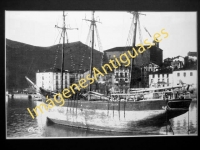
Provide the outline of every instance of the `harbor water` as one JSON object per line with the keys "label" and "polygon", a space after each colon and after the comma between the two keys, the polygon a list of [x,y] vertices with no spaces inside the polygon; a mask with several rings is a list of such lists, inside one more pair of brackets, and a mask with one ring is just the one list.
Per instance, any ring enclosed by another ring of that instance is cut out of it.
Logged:
{"label": "harbor water", "polygon": [[165,135],[176,136],[180,136],[185,135],[183,136],[197,135],[198,124],[197,115],[198,110],[197,109],[197,100],[193,99],[192,103],[190,105],[189,112],[177,117],[170,120],[172,130],[166,130],[166,126],[161,127],[159,131],[154,132],[150,127],[149,132],[142,133],[144,132],[130,133],[121,133],[107,132],[88,130],[79,128],[75,128],[61,125],[51,123],[47,120],[45,112],[34,119],[32,119],[26,108],[32,108],[40,104],[42,101],[36,101],[28,99],[28,95],[22,94],[15,94],[13,98],[6,96],[6,122],[7,120],[6,128],[7,138],[53,138],[58,137],[69,138],[73,138],[96,137],[101,137],[132,136],[161,136]]}

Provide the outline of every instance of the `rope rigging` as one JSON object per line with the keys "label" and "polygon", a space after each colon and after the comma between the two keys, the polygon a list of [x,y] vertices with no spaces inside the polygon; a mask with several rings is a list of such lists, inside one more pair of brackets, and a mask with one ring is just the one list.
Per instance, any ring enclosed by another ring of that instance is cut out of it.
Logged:
{"label": "rope rigging", "polygon": [[[54,62],[53,69],[55,69],[57,62],[58,52],[60,48],[61,39],[62,35],[62,32],[60,31],[61,32],[57,35],[59,35],[61,34],[59,41],[58,47],[56,53]],[[57,36],[57,37],[58,37],[59,36]],[[57,39],[56,38],[56,40],[57,40]]]}

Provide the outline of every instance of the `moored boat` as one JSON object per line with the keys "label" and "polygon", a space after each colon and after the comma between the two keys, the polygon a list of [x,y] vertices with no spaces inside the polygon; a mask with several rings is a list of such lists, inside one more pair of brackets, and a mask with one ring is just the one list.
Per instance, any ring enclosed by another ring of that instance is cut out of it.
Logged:
{"label": "moored boat", "polygon": [[[37,87],[33,82],[26,78],[37,90],[41,95],[42,100],[47,108],[47,115],[48,119],[55,123],[70,126],[96,130],[109,131],[122,132],[145,131],[143,132],[149,131],[149,127],[153,127],[153,129],[158,129],[162,126],[169,122],[169,118],[170,119],[185,113],[188,111],[190,104],[192,100],[190,97],[185,97],[182,99],[175,98],[173,94],[170,98],[165,95],[171,95],[171,92],[157,92],[158,89],[142,91],[138,91],[130,93],[123,94],[119,93],[111,93],[110,97],[104,95],[99,93],[90,91],[86,94],[81,94],[86,99],[77,100],[65,99],[62,106],[57,103],[56,102],[54,108],[48,103],[48,99],[54,99],[54,97],[57,93],[50,91],[48,91],[40,87]],[[95,21],[91,20],[92,24],[94,25]],[[65,25],[63,28],[64,32],[66,31]],[[61,84],[63,82],[61,76]],[[63,70],[63,64],[61,70]],[[148,94],[144,94],[145,91]],[[61,87],[62,91],[64,89]],[[63,16],[64,19],[64,13]],[[65,35],[65,33],[62,34]]]}

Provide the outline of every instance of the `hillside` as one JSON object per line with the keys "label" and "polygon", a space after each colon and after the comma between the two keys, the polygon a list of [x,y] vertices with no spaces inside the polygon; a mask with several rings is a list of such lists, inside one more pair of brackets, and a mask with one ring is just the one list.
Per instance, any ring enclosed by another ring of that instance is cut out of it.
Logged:
{"label": "hillside", "polygon": [[[35,73],[39,70],[44,70],[49,69],[53,67],[56,59],[56,63],[55,68],[60,68],[61,64],[61,58],[62,46],[61,44],[55,45],[48,47],[40,47],[26,44],[6,39],[6,89],[22,89],[27,87],[28,85],[24,77],[27,76],[35,83]],[[86,45],[80,42],[74,42],[72,43],[65,44],[65,51],[64,53],[65,57],[64,70],[67,70],[75,72],[78,70],[89,70],[90,59],[90,55],[91,49]],[[101,63],[102,53],[96,50],[94,50],[93,60],[94,66],[99,67]],[[57,55],[57,60],[56,58]]]}

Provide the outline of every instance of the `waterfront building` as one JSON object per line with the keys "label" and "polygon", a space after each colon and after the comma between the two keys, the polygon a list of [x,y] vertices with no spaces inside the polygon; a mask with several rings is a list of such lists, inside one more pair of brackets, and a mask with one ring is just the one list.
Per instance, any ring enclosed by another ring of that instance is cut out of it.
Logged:
{"label": "waterfront building", "polygon": [[[155,71],[156,68],[162,64],[163,56],[163,50],[159,48],[159,44],[155,44],[155,45],[149,48],[146,48],[150,46],[148,45],[144,45],[145,49],[146,49],[144,53],[138,55],[132,62],[132,66],[125,67],[123,66],[118,68],[114,70],[113,75],[114,73],[114,79],[113,81],[115,85],[119,85],[119,83],[125,87],[130,85],[131,88],[135,88],[148,87],[148,74],[147,72]],[[129,51],[127,50],[132,50],[132,47],[114,47],[116,48],[109,49],[104,51],[104,62],[106,63],[115,56],[115,57],[119,58],[119,56],[123,53]],[[145,67],[145,74],[142,70],[142,69],[145,65],[146,69]],[[138,48],[139,47],[135,47],[136,51]],[[132,72],[131,70],[132,67]],[[131,85],[130,83],[131,81]]]}
{"label": "waterfront building", "polygon": [[150,87],[149,86],[149,73],[155,72],[158,71],[159,66],[154,63],[150,63],[146,65],[143,65],[141,68],[141,87],[146,88]]}
{"label": "waterfront building", "polygon": [[170,69],[163,69],[165,70],[161,70],[154,72],[150,72],[149,75],[149,88],[154,88],[152,87],[156,88],[170,86],[174,85],[173,84],[173,77],[172,70]]}
{"label": "waterfront building", "polygon": [[[47,90],[54,91],[59,91],[60,93],[61,89],[61,71],[58,69],[50,69],[48,70],[43,71],[39,72],[39,70],[36,74],[36,85],[39,87],[41,87]],[[70,75],[68,71],[64,71],[63,76],[63,85],[64,89],[65,87],[69,87],[70,85]]]}
{"label": "waterfront building", "polygon": [[177,70],[173,71],[172,75],[173,79],[173,86],[174,86],[178,85],[180,80],[184,83],[188,84],[192,84],[195,89],[197,86],[198,81],[197,80],[197,69],[188,69],[184,70],[186,69],[180,69],[182,70]]}

